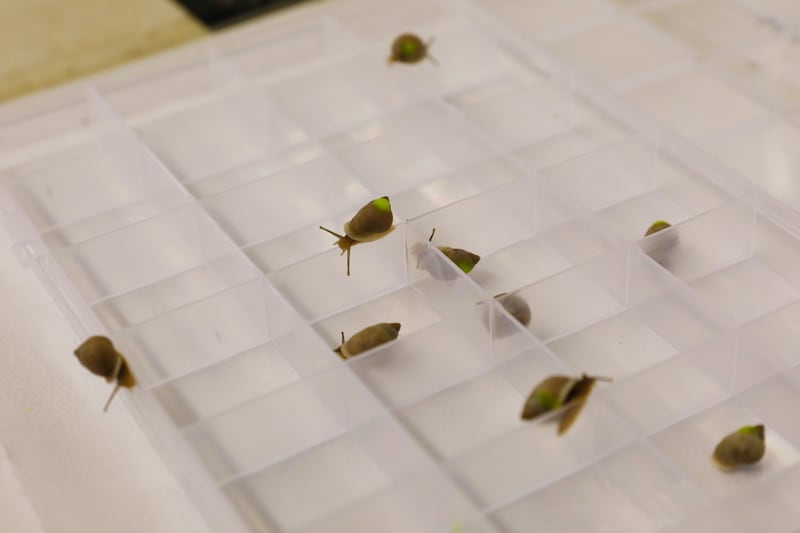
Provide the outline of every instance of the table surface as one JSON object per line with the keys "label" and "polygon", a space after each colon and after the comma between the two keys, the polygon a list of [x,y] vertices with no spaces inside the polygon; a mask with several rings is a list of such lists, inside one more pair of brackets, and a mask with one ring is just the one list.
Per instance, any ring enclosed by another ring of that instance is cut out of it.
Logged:
{"label": "table surface", "polygon": [[0,101],[11,99],[30,92],[48,87],[141,57],[205,35],[208,31],[198,22],[170,0],[71,0],[65,3],[54,0],[41,0],[18,2],[7,0],[0,3],[0,72]]}

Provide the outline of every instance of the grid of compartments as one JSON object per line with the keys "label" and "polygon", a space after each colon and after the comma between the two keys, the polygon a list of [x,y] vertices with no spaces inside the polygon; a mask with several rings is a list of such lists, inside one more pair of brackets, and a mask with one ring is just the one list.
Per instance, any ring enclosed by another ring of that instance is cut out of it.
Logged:
{"label": "grid of compartments", "polygon": [[[787,530],[799,526],[800,516],[789,496],[800,475],[800,436],[789,408],[800,396],[797,320],[800,315],[800,243],[790,224],[776,218],[723,171],[685,161],[616,117],[615,111],[583,96],[588,91],[559,60],[597,78],[701,147],[731,146],[736,132],[791,123],[697,57],[693,48],[736,45],[725,33],[706,35],[676,23],[719,8],[752,23],[754,12],[717,2],[547,1],[535,18],[517,1],[481,6],[513,34],[532,36],[556,56],[499,37],[481,15],[457,2],[352,0],[278,25],[266,24],[98,78],[91,86],[66,91],[57,105],[4,112],[0,210],[23,255],[56,293],[79,335],[106,331],[127,356],[140,382],[130,401],[215,530],[295,532],[371,531],[480,532],[586,531],[600,522],[613,531]],[[523,424],[518,415],[529,390],[547,375],[585,372],[614,378],[599,387],[570,433],[558,438],[551,417]],[[321,225],[338,230],[364,202],[389,194],[398,228],[382,240],[352,249],[352,277]],[[713,468],[708,456],[721,435],[755,420],[767,425],[768,452],[759,468],[724,476]],[[400,338],[346,362],[333,353],[342,330],[349,334],[378,321],[401,322]],[[387,38],[410,28],[435,39],[436,64],[386,67]],[[501,292],[514,292],[531,306],[532,322],[525,328],[491,298]],[[436,244],[456,246],[481,254],[479,265],[467,276],[441,254]],[[720,99],[702,118],[667,97]],[[674,226],[644,239],[646,227],[660,217]],[[650,54],[644,64],[624,44],[634,38]],[[681,27],[684,44],[662,30]],[[753,43],[772,39],[753,32]]]}
{"label": "grid of compartments", "polygon": [[614,88],[629,103],[711,154],[763,191],[796,209],[800,208],[800,190],[795,177],[799,169],[800,133],[797,111],[800,102],[800,48],[797,37],[800,26],[800,9],[796,2],[784,0],[576,0],[540,2],[535,12],[523,1],[499,2],[479,0],[479,4],[526,39],[537,41],[586,74]]}

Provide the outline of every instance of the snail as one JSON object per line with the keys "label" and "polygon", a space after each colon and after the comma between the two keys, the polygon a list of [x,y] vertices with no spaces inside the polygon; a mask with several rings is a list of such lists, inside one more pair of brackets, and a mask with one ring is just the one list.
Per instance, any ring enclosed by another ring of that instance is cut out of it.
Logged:
{"label": "snail", "polygon": [[372,325],[351,336],[346,342],[344,332],[341,333],[342,339],[341,345],[333,351],[337,352],[345,360],[356,356],[363,352],[396,339],[398,337],[401,323],[384,323],[386,322]]}
{"label": "snail", "polygon": [[761,424],[751,426],[744,426],[724,437],[715,448],[712,457],[715,463],[720,469],[728,471],[734,469],[740,465],[754,464],[760,461],[765,453],[765,427]]}
{"label": "snail", "polygon": [[433,37],[426,43],[421,38],[414,34],[408,33],[403,33],[394,39],[391,48],[391,53],[388,59],[388,63],[391,64],[395,62],[411,64],[417,63],[426,58],[435,64],[438,64],[434,57],[430,55],[429,50],[433,42]]}
{"label": "snail", "polygon": [[80,363],[91,372],[105,378],[108,383],[115,381],[116,385],[102,410],[106,411],[120,387],[131,388],[136,385],[136,380],[129,368],[124,356],[117,351],[109,338],[102,336],[92,336],[82,343],[74,352]]}
{"label": "snail", "polygon": [[671,227],[671,224],[663,220],[658,220],[649,226],[644,235],[646,237],[663,230]]}
{"label": "snail", "polygon": [[[666,266],[669,252],[675,247],[678,241],[677,233],[673,231],[649,239],[645,239],[642,245],[642,249],[646,253],[654,260],[663,266]],[[649,237],[655,234],[673,227],[669,223],[663,220],[658,220],[649,226],[643,237]]]}
{"label": "snail", "polygon": [[344,226],[345,235],[341,235],[321,226],[319,228],[339,238],[334,244],[342,250],[342,254],[347,253],[347,275],[350,276],[350,248],[357,244],[377,240],[394,230],[393,221],[393,214],[388,196],[384,196],[370,202],[361,208]]}
{"label": "snail", "polygon": [[[502,293],[493,297],[505,308],[505,310],[521,324],[526,327],[530,324],[531,318],[531,311],[527,302],[521,297],[513,293]],[[506,337],[515,331],[514,327],[507,320],[497,319],[494,322],[494,336],[498,338]],[[484,323],[489,329],[489,309],[484,311],[483,318]]]}
{"label": "snail", "polygon": [[[417,243],[412,247],[412,251],[417,257],[417,269],[421,266],[430,273],[433,278],[442,281],[451,281],[457,278],[457,274],[447,267],[442,265],[434,255],[421,243]],[[480,260],[480,256],[471,252],[458,248],[453,248],[446,246],[436,246],[441,252],[465,273],[470,273]],[[436,228],[433,228],[428,241],[431,242],[435,234]]]}
{"label": "snail", "polygon": [[525,402],[521,415],[522,420],[531,420],[545,413],[564,407],[564,411],[561,415],[558,430],[559,435],[564,434],[572,425],[585,404],[591,392],[596,381],[611,381],[611,379],[583,374],[580,378],[558,375],[550,376],[536,386]]}

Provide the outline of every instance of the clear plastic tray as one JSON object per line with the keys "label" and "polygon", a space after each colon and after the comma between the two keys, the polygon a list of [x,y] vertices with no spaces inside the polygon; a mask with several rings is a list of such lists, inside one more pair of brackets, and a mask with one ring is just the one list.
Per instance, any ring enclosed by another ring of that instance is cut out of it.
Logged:
{"label": "clear plastic tray", "polygon": [[[790,497],[800,484],[800,434],[792,406],[799,401],[800,214],[797,46],[791,35],[800,23],[800,11],[787,1],[541,1],[345,0],[265,21],[73,85],[0,107],[0,214],[23,260],[51,290],[79,337],[107,333],[128,359],[140,383],[125,400],[216,532],[396,532],[669,531],[785,531],[800,528],[800,512]],[[551,417],[524,424],[518,417],[525,397],[547,375],[585,372],[614,378],[599,386],[572,430],[558,438]],[[389,194],[398,228],[386,238],[352,249],[352,276],[322,225],[338,230],[367,200]],[[721,474],[708,459],[718,439],[739,426],[760,421],[767,426],[767,455],[757,469]],[[399,340],[344,362],[332,351],[340,339],[378,321],[402,323]],[[432,38],[437,63],[386,66],[389,40],[407,29]],[[534,318],[525,329],[491,298],[512,290],[528,302]],[[483,258],[468,276],[436,250],[437,243],[472,250]],[[644,230],[656,219],[667,219],[673,228],[643,239]],[[417,264],[419,245],[427,251],[426,269]]]}

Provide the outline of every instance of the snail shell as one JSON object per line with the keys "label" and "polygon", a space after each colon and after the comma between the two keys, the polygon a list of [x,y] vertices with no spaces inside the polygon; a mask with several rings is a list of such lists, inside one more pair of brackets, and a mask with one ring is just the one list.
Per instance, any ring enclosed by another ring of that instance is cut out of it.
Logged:
{"label": "snail shell", "polygon": [[531,318],[531,311],[527,302],[521,297],[516,294],[501,293],[501,294],[495,296],[495,298],[506,310],[510,314],[519,322],[526,327],[530,324]]}
{"label": "snail shell", "polygon": [[100,336],[92,336],[82,343],[74,352],[80,363],[91,372],[105,378],[107,382],[111,382],[115,380],[120,371],[120,367],[124,358],[116,351],[111,340],[106,337]]}
{"label": "snail shell", "polygon": [[471,252],[458,248],[453,248],[445,246],[439,246],[438,249],[465,273],[470,273],[480,260],[480,256]]}
{"label": "snail shell", "polygon": [[396,62],[410,64],[417,63],[426,58],[433,60],[428,54],[428,50],[432,41],[425,43],[421,38],[414,34],[408,33],[404,33],[395,38],[391,47],[391,53],[388,59],[389,64]]}
{"label": "snail shell", "polygon": [[[451,281],[456,279],[459,275],[441,263],[436,255],[430,253],[430,250],[421,243],[416,243],[412,248],[412,253],[417,256],[417,268],[423,267],[434,279],[442,281]],[[475,266],[480,260],[480,256],[471,252],[458,248],[454,248],[446,246],[436,246],[452,263],[465,273],[471,272]],[[432,241],[436,228],[433,228],[430,236],[428,240]]]}
{"label": "snail shell", "polygon": [[558,430],[560,436],[569,429],[582,410],[597,379],[607,379],[583,375],[579,378],[558,375],[549,377],[536,386],[525,402],[521,416],[522,420],[531,420],[543,414],[561,407],[565,408],[560,418]]}
{"label": "snail shell", "polygon": [[740,465],[753,464],[759,462],[765,454],[765,433],[764,426],[760,424],[752,426],[745,426],[727,435],[716,447],[713,453],[713,458],[718,467],[724,470],[731,470]]}
{"label": "snail shell", "polygon": [[388,196],[385,196],[372,201],[361,208],[344,226],[344,230],[347,237],[354,241],[361,242],[369,242],[379,239],[393,230],[393,214]]}
{"label": "snail shell", "polygon": [[[530,324],[531,318],[531,311],[527,302],[521,297],[513,293],[501,293],[494,297],[506,310],[510,314],[521,324],[526,327]],[[497,338],[501,338],[509,336],[516,331],[515,327],[508,321],[498,316],[494,321],[493,335]],[[483,312],[483,321],[488,330],[490,312],[488,308]]]}
{"label": "snail shell", "polygon": [[355,334],[348,340],[344,342],[344,334],[342,334],[343,340],[342,344],[334,350],[344,359],[348,359],[373,348],[396,339],[398,337],[401,323],[378,323],[362,330]]}
{"label": "snail shell", "polygon": [[643,241],[642,246],[642,250],[650,256],[655,261],[663,266],[667,265],[671,251],[678,244],[678,235],[674,230],[660,235],[652,236],[656,234],[672,227],[667,221],[659,220],[650,225],[643,236],[652,237]]}
{"label": "snail shell", "polygon": [[384,196],[370,202],[361,208],[344,226],[345,235],[341,235],[321,225],[319,228],[339,238],[333,245],[339,247],[347,256],[347,265],[346,274],[350,276],[350,251],[351,247],[362,242],[370,242],[379,239],[394,230],[393,222],[393,214],[388,196]]}
{"label": "snail shell", "polygon": [[120,387],[131,388],[136,385],[136,380],[123,355],[116,351],[111,340],[103,336],[92,336],[82,343],[74,352],[80,363],[91,372],[105,378],[107,382],[116,382],[116,385],[105,406],[104,411],[108,408],[109,404]]}
{"label": "snail shell", "polygon": [[646,237],[663,230],[672,227],[668,222],[662,220],[658,220],[652,224],[646,231],[644,235]]}

